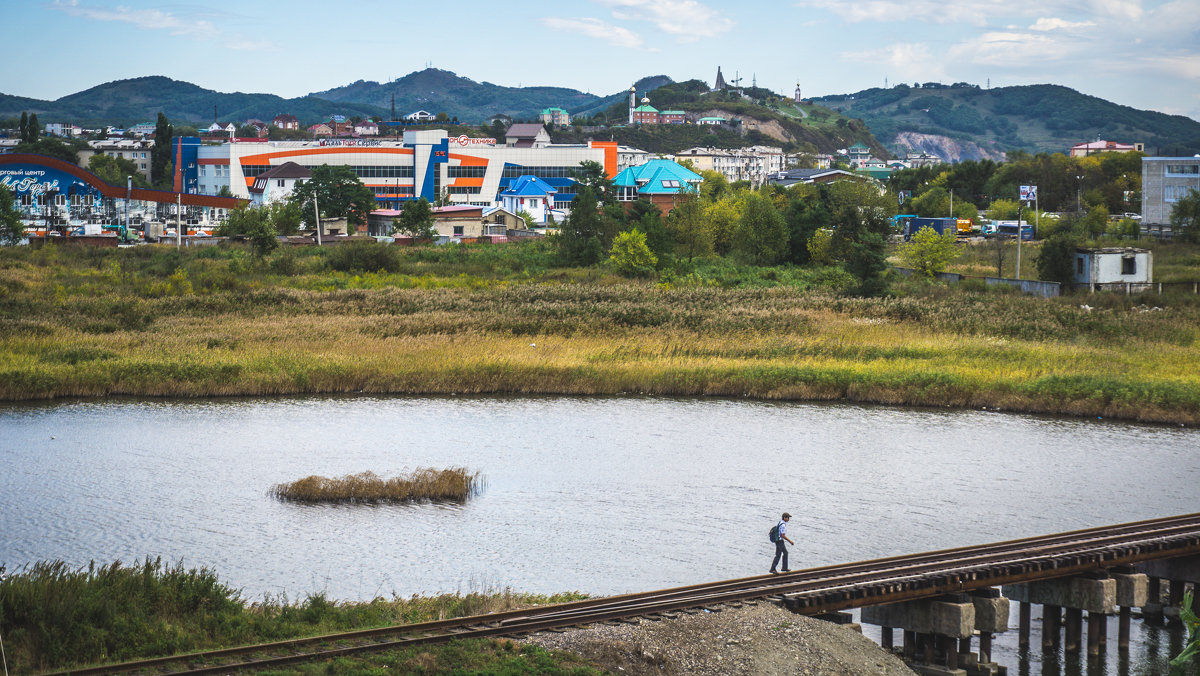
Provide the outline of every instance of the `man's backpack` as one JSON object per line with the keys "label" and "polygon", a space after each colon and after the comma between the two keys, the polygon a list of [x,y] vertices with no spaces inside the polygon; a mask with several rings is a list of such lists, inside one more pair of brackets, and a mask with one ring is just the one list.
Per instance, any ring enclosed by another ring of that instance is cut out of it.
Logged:
{"label": "man's backpack", "polygon": [[770,542],[774,543],[778,543],[780,539],[779,532],[779,525],[777,524],[770,529],[769,534],[769,538]]}

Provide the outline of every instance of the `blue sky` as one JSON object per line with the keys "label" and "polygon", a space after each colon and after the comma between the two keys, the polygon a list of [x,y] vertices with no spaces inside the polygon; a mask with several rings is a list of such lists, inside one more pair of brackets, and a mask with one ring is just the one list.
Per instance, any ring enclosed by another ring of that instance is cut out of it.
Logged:
{"label": "blue sky", "polygon": [[896,82],[963,81],[991,87],[1045,83],[1060,84],[1125,105],[1200,118],[1200,0],[792,0],[786,3],[701,0],[561,0],[557,3],[433,2],[360,3],[289,1],[169,3],[140,0],[6,0],[0,38],[9,50],[8,65],[0,71],[0,92],[50,100],[109,81],[147,75],[163,75],[220,91],[262,92],[294,97],[361,80],[385,81],[431,65],[475,80],[510,86],[552,85],[611,95],[646,75],[665,74],[676,80],[701,78],[711,84],[719,65],[726,75],[790,94],[798,82],[805,96],[845,93]]}

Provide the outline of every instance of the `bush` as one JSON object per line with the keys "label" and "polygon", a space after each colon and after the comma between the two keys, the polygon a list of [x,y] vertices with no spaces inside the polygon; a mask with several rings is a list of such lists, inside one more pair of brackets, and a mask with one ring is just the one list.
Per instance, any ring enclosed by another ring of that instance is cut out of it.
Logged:
{"label": "bush", "polygon": [[630,277],[647,276],[652,274],[655,270],[658,260],[648,247],[646,235],[637,229],[620,233],[614,238],[611,254],[609,260],[618,273]]}
{"label": "bush", "polygon": [[374,241],[357,241],[330,247],[325,259],[331,269],[343,272],[397,272],[400,267],[400,259],[395,247]]}

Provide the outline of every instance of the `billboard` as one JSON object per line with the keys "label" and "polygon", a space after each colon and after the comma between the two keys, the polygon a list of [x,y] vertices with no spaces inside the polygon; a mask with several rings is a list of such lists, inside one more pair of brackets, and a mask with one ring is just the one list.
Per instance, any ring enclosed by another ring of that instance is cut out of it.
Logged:
{"label": "billboard", "polygon": [[1026,202],[1035,201],[1037,198],[1037,186],[1022,185],[1020,188],[1020,200]]}

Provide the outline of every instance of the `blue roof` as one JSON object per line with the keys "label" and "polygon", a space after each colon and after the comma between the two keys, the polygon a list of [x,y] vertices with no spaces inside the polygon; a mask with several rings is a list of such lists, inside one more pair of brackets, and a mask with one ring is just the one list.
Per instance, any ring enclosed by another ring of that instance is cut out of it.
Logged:
{"label": "blue roof", "polygon": [[554,194],[558,191],[546,182],[536,176],[528,175],[522,175],[515,180],[508,189],[501,194],[507,196],[544,196],[548,194]]}
{"label": "blue roof", "polygon": [[700,175],[671,160],[655,159],[643,165],[627,168],[613,178],[613,185],[619,187],[636,187],[640,194],[672,194],[694,190],[695,184],[703,179]]}

